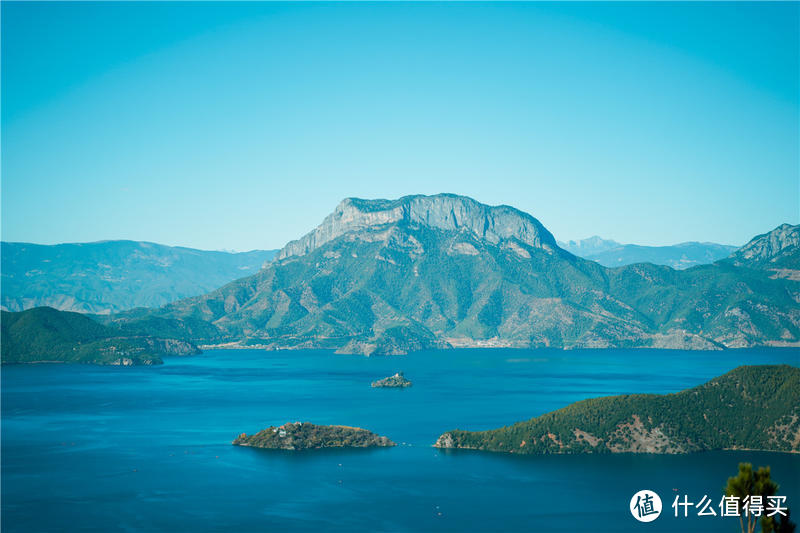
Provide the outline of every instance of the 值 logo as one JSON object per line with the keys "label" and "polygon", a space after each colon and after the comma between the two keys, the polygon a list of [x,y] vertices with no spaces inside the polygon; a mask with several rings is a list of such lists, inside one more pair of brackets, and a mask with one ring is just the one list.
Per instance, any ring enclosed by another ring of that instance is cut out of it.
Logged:
{"label": "\u503c logo", "polygon": [[660,515],[662,508],[662,503],[658,494],[650,490],[641,490],[633,495],[630,502],[630,510],[635,519],[641,522],[650,522],[656,519]]}

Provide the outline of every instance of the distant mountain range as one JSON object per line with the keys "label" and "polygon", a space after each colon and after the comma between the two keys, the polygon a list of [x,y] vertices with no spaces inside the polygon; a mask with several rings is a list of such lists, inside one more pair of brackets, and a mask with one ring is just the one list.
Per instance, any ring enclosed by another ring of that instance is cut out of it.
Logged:
{"label": "distant mountain range", "polygon": [[2,308],[13,312],[40,306],[48,306],[62,310],[101,314],[139,307],[157,307],[182,298],[203,294],[231,281],[257,272],[265,262],[271,260],[277,251],[255,251],[240,253],[207,251],[135,241],[104,241],[103,242],[49,245],[8,242],[1,243],[2,271]]}
{"label": "distant mountain range", "polygon": [[527,454],[602,453],[636,452],[641,453],[682,453],[711,450],[747,449],[800,452],[800,368],[786,365],[741,366],[703,385],[669,395],[640,394],[587,399],[533,419],[494,430],[473,432],[456,430],[445,433],[437,440],[436,446],[442,448],[461,448]]}
{"label": "distant mountain range", "polygon": [[280,348],[334,348],[345,353],[390,354],[446,346],[553,347],[652,347],[698,349],[800,345],[800,247],[797,240],[800,227],[785,225],[755,239],[726,259],[680,271],[644,262],[611,269],[563,250],[537,219],[510,206],[488,206],[466,197],[444,194],[433,196],[410,196],[395,200],[345,199],[317,228],[299,240],[288,243],[264,269],[204,295],[177,301],[160,309],[131,311],[110,316],[107,321],[140,332],[187,339],[199,344]]}
{"label": "distant mountain range", "polygon": [[665,265],[677,269],[683,269],[702,264],[708,264],[727,257],[739,247],[712,243],[689,242],[668,246],[644,246],[632,244],[622,244],[595,236],[578,241],[558,242],[560,247],[580,257],[592,260],[608,267],[614,267],[647,262],[659,265]]}

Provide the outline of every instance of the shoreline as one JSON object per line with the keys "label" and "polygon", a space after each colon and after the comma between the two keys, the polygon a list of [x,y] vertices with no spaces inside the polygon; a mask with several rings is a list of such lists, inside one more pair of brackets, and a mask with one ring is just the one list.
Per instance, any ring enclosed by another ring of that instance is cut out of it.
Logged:
{"label": "shoreline", "polygon": [[[714,352],[741,351],[757,349],[800,350],[800,343],[786,345],[773,344],[733,347],[698,348],[647,346],[569,346],[565,347],[529,346],[498,344],[487,344],[477,340],[475,344],[460,344],[426,350],[410,351],[404,355],[432,351],[502,349],[507,350],[535,352],[572,352],[580,350],[602,351],[607,350],[654,350],[681,352]],[[241,350],[261,350],[270,352],[285,351],[320,350],[330,351],[339,355],[358,355],[366,357],[361,353],[341,353],[338,348],[325,346],[301,346],[293,345],[279,346],[263,344],[243,345],[238,340],[226,343],[208,344],[197,344],[198,348],[203,351],[220,349]],[[371,354],[375,356],[390,356],[381,354]]]}

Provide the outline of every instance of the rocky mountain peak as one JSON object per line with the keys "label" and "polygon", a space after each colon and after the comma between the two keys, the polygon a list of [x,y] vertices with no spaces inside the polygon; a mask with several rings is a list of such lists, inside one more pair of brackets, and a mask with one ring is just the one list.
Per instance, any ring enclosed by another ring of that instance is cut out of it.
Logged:
{"label": "rocky mountain peak", "polygon": [[788,255],[796,253],[800,247],[800,225],[791,225],[785,223],[769,232],[756,237],[731,255],[734,264],[740,265],[772,263]]}
{"label": "rocky mountain peak", "polygon": [[449,194],[439,194],[430,196],[419,195],[402,197],[396,200],[370,200],[351,198],[344,199],[319,226],[303,237],[287,244],[277,255],[277,259],[304,255],[344,234],[369,229],[379,226],[403,223],[448,231],[469,231],[479,238],[495,244],[505,240],[515,239],[529,246],[549,250],[557,248],[555,238],[538,220],[523,212],[508,206],[487,206],[468,197]]}
{"label": "rocky mountain peak", "polygon": [[605,239],[595,235],[591,237],[579,240],[572,240],[565,242],[559,241],[558,245],[562,248],[576,255],[581,256],[585,254],[594,254],[609,250],[622,246],[621,244],[613,240]]}

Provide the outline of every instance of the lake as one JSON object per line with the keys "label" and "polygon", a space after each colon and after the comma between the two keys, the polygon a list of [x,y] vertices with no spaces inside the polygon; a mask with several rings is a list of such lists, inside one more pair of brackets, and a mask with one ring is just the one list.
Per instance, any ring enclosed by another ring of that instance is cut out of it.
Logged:
{"label": "lake", "polygon": [[[668,393],[698,385],[741,364],[800,363],[800,349],[765,349],[700,352],[654,350],[520,350],[484,349],[423,352],[404,356],[367,358],[314,351],[213,350],[195,357],[171,358],[159,367],[115,367],[44,365],[2,367],[2,531],[11,532],[94,531],[98,532],[403,531],[591,531],[738,531],[738,519],[717,517],[674,518],[670,505],[677,493],[697,502],[706,494],[717,503],[728,476],[735,475],[740,460],[770,467],[797,519],[800,515],[800,455],[759,452],[711,452],[680,456],[637,455],[521,456],[470,451],[441,451],[431,447],[440,433],[450,429],[483,430],[524,420],[588,397],[637,392]],[[387,436],[400,445],[394,448],[292,452],[233,447],[234,437],[290,421],[359,426]],[[636,522],[627,508],[632,495],[643,488],[660,494],[665,508],[657,521],[647,524]],[[408,389],[372,389],[370,382],[402,370],[415,385]]]}

